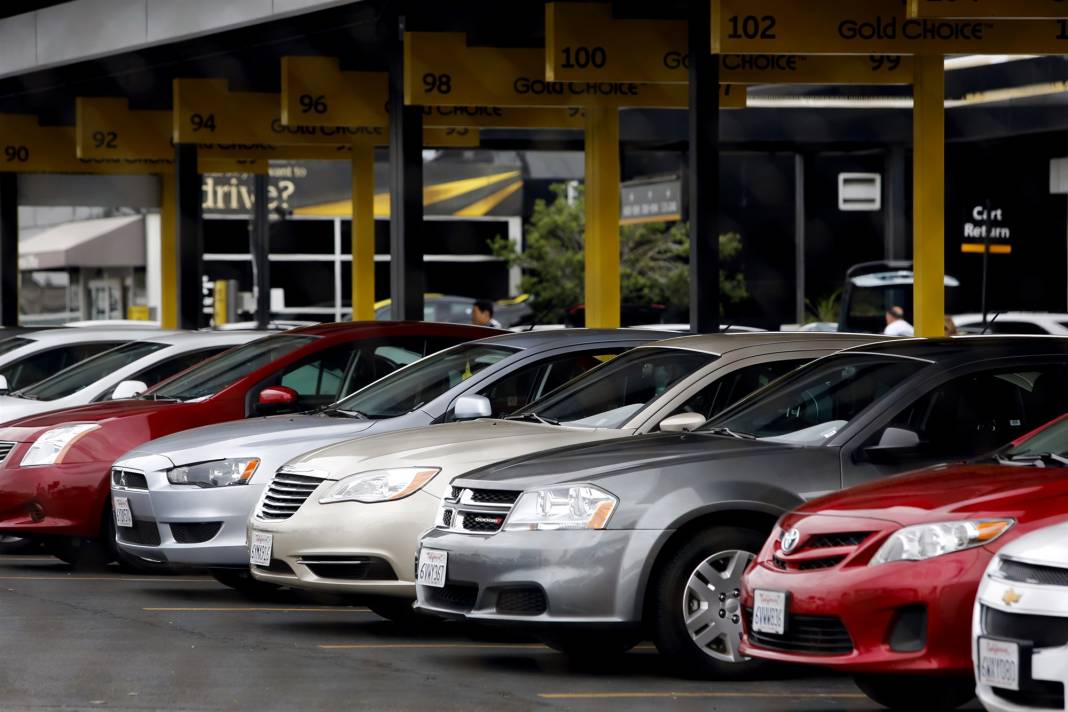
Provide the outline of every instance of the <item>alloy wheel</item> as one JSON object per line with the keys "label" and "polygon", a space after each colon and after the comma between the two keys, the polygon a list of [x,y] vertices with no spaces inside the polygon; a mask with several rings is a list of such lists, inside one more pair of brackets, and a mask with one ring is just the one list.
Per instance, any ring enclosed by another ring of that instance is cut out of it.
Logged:
{"label": "alloy wheel", "polygon": [[738,550],[729,550],[716,553],[706,559],[690,574],[683,596],[683,613],[685,626],[694,644],[706,654],[717,660],[730,663],[739,663],[748,659],[739,652],[742,629],[741,616],[741,584],[743,574],[755,557],[754,553]]}

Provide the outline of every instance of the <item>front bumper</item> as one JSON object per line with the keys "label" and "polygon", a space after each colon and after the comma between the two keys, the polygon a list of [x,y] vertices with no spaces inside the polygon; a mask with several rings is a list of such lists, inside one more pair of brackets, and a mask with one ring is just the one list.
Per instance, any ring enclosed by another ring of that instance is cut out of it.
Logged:
{"label": "front bumper", "polygon": [[260,580],[292,587],[349,594],[414,598],[414,556],[419,536],[432,526],[441,499],[422,490],[400,500],[367,504],[355,502],[343,502],[320,505],[317,499],[335,482],[326,480],[289,519],[269,520],[254,516],[248,521],[250,542],[253,532],[273,535],[271,567],[251,566],[252,575]]}
{"label": "front bumper", "polygon": [[[1034,648],[1030,662],[1030,677],[1026,676],[1027,665],[1021,660],[1024,675],[1021,679],[1021,690],[1017,692],[1006,691],[979,684],[975,690],[984,708],[990,712],[1035,712],[1039,710],[1068,710],[1068,644],[1056,647]],[[987,633],[982,618],[982,605],[1010,615],[1039,616],[1064,619],[1065,623],[1061,628],[1068,627],[1068,599],[1063,588],[1027,584],[986,577],[981,585],[972,619],[973,651],[979,636]],[[1002,601],[1010,590],[1017,595],[1020,603],[1009,606]],[[1050,691],[1061,696],[1059,704],[1050,701]],[[1022,643],[1032,642],[1021,638]]]}
{"label": "front bumper", "polygon": [[[802,664],[816,664],[856,673],[967,674],[972,668],[969,646],[970,614],[976,590],[992,554],[984,549],[973,549],[919,562],[899,562],[869,568],[864,564],[820,571],[778,571],[759,564],[747,574],[742,604],[748,611],[752,608],[753,590],[788,592],[787,631],[784,636],[763,636],[760,643],[749,633],[743,642],[742,652],[756,658]],[[800,633],[800,621],[840,631],[843,627],[852,643],[852,650],[820,651],[821,642]],[[798,618],[799,625],[793,633],[789,628],[791,618]]]}
{"label": "front bumper", "polygon": [[635,626],[641,622],[645,562],[650,561],[660,541],[668,532],[649,530],[585,530],[522,532],[498,532],[489,536],[462,534],[433,529],[420,541],[420,547],[448,552],[445,588],[417,586],[417,608],[445,617],[459,617],[486,622],[538,626]]}
{"label": "front bumper", "polygon": [[107,495],[109,464],[94,462],[82,462],[20,467],[15,465],[28,449],[28,445],[16,446],[0,468],[0,533],[24,537],[41,536],[75,536],[95,538],[100,536],[103,510]]}
{"label": "front bumper", "polygon": [[248,519],[266,484],[262,483],[215,488],[203,488],[170,485],[165,472],[174,466],[164,457],[139,458],[135,465],[115,465],[126,472],[144,475],[148,488],[112,485],[112,496],[127,497],[134,519],[134,528],[116,527],[117,543],[124,552],[151,561],[178,567],[248,567],[246,532]]}

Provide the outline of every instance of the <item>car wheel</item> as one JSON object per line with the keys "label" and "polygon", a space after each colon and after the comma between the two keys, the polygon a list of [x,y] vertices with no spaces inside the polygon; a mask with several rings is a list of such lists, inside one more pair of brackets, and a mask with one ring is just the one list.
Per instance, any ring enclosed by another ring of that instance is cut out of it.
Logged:
{"label": "car wheel", "polygon": [[282,589],[280,585],[255,579],[248,570],[232,569],[217,569],[210,571],[211,576],[218,582],[234,590],[248,598],[255,599],[262,599],[274,597]]}
{"label": "car wheel", "polygon": [[50,544],[48,552],[76,570],[95,570],[102,569],[115,560],[115,555],[111,548],[101,541],[96,539],[88,539],[80,537],[66,537]]}
{"label": "car wheel", "polygon": [[7,535],[0,535],[0,555],[18,555],[32,553],[40,549],[40,542],[32,539],[25,539],[20,537]]}
{"label": "car wheel", "polygon": [[401,626],[420,625],[437,622],[441,620],[427,614],[414,609],[410,599],[402,598],[376,598],[362,601],[373,613],[394,623]]}
{"label": "car wheel", "polygon": [[934,678],[907,676],[865,675],[855,677],[855,682],[862,692],[875,702],[892,710],[955,710],[975,698],[975,683],[971,677],[951,678]]}
{"label": "car wheel", "polygon": [[586,660],[592,660],[623,655],[641,642],[641,635],[633,633],[616,633],[582,632],[573,632],[538,635],[538,639],[547,646],[570,657]]}
{"label": "car wheel", "polygon": [[762,664],[739,653],[742,632],[741,583],[743,574],[764,542],[766,534],[752,530],[728,527],[716,527],[699,532],[670,554],[653,586],[651,608],[647,608],[657,649],[690,677],[743,678],[755,673]]}

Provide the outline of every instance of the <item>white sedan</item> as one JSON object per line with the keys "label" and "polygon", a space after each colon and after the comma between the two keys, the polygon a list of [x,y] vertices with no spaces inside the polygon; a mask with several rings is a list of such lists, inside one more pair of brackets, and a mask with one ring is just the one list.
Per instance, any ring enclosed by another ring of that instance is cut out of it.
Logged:
{"label": "white sedan", "polygon": [[[133,397],[164,380],[228,349],[263,336],[263,332],[238,331],[230,332],[157,332],[150,338],[127,342],[80,362],[36,383],[0,396],[0,423],[39,413],[108,400]],[[59,329],[44,333],[66,332],[69,340],[70,331]]]}
{"label": "white sedan", "polygon": [[955,324],[961,332],[971,334],[989,333],[994,334],[1029,335],[1068,335],[1068,314],[1043,312],[987,312],[987,325],[984,332],[983,315],[977,313],[956,315],[952,317]]}

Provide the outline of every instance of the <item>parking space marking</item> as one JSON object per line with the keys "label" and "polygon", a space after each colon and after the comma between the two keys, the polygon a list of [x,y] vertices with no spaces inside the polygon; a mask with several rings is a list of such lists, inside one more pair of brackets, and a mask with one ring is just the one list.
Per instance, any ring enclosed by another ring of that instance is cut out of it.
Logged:
{"label": "parking space marking", "polygon": [[499,649],[529,650],[550,651],[548,647],[541,644],[489,644],[467,643],[400,643],[386,644],[369,643],[365,644],[321,644],[317,647],[326,650],[352,650],[401,649],[411,649],[415,650],[422,649],[430,650],[437,649]]}
{"label": "parking space marking", "polygon": [[285,612],[290,613],[294,612],[307,613],[335,613],[370,612],[370,609],[354,607],[336,608],[292,607],[143,607],[142,610],[148,612],[191,612],[214,613],[257,612]]}
{"label": "parking space marking", "polygon": [[794,693],[707,691],[677,692],[635,691],[637,692],[590,692],[568,693],[539,693],[538,697],[544,699],[564,700],[571,699],[651,699],[696,698],[748,699],[839,700],[868,699],[865,695],[858,693]]}
{"label": "parking space marking", "polygon": [[189,578],[143,577],[144,578],[117,576],[86,576],[64,575],[45,576],[41,575],[21,575],[17,576],[0,576],[0,581],[87,581],[91,582],[108,581],[141,582],[149,582],[170,584],[183,583],[218,583],[212,578]]}

